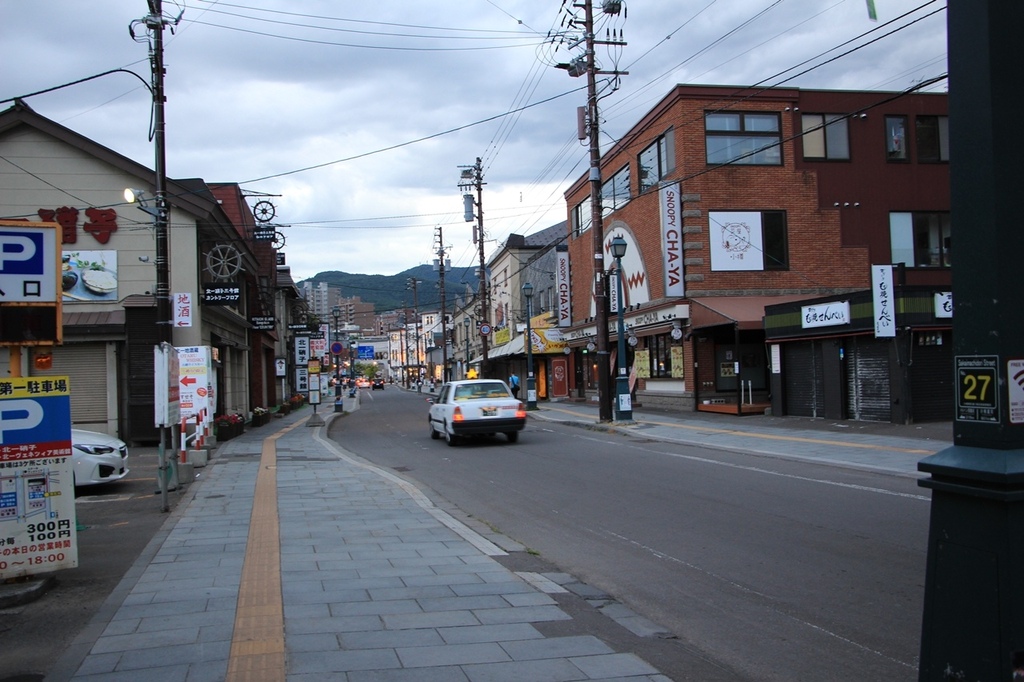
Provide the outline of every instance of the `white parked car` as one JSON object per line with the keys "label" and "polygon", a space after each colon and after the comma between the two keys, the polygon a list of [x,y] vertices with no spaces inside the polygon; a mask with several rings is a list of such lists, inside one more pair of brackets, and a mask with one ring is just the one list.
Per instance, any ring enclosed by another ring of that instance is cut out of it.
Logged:
{"label": "white parked car", "polygon": [[76,429],[71,430],[72,449],[72,464],[75,486],[95,485],[115,481],[123,478],[130,472],[127,465],[128,451],[127,445],[118,438],[102,433]]}
{"label": "white parked car", "polygon": [[449,445],[456,445],[464,436],[504,434],[510,442],[517,442],[520,431],[526,426],[526,406],[513,396],[508,386],[504,381],[493,379],[474,380],[454,381],[443,385],[437,397],[432,400],[428,416],[431,439],[437,439],[444,436]]}

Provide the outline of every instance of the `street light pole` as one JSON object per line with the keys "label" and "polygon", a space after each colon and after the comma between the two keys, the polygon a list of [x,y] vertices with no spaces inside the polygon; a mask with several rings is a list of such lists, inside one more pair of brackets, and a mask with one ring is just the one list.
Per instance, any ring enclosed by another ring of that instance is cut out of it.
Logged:
{"label": "street light pole", "polygon": [[[340,348],[338,348],[339,352],[335,354],[335,403],[334,412],[343,412],[343,402],[340,370],[341,360]],[[336,344],[340,343],[340,325],[341,309],[339,305],[332,308],[332,315],[334,322],[334,341]]]}
{"label": "street light pole", "polygon": [[531,325],[533,286],[527,281],[522,287],[522,291],[526,300],[526,337],[525,341],[527,357],[527,410],[537,410],[536,388],[532,349],[532,330]]}
{"label": "street light pole", "polygon": [[612,254],[616,261],[617,299],[618,372],[616,378],[616,409],[618,421],[632,421],[631,395],[629,391],[627,371],[628,367],[626,351],[624,316],[625,303],[623,282],[622,259],[627,249],[627,243],[621,235],[617,235],[611,242]]}
{"label": "street light pole", "polygon": [[472,322],[468,315],[464,319],[466,351],[466,361],[464,371],[464,378],[468,379],[468,375],[470,358],[470,328]]}

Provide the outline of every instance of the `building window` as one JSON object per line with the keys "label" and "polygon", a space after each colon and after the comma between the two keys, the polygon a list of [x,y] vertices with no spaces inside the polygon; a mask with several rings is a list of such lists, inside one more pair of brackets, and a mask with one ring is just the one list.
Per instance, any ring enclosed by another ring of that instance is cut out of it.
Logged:
{"label": "building window", "polygon": [[948,116],[918,116],[915,121],[916,129],[917,161],[921,163],[940,163],[949,161],[949,139]]}
{"label": "building window", "polygon": [[607,215],[625,205],[630,199],[630,170],[628,164],[614,174],[610,179],[603,183],[602,188],[602,215]]}
{"label": "building window", "polygon": [[572,215],[572,227],[573,235],[577,237],[589,230],[592,225],[592,217],[591,200],[589,196],[573,208]]}
{"label": "building window", "polygon": [[717,112],[706,114],[706,144],[707,162],[711,164],[782,165],[781,140],[781,128],[779,115],[774,113],[729,113]]}
{"label": "building window", "polygon": [[803,154],[805,159],[850,160],[848,125],[848,120],[845,115],[829,114],[803,114],[802,119],[802,128]]}
{"label": "building window", "polygon": [[737,211],[709,212],[709,233],[712,271],[759,271],[788,269],[788,242],[786,213],[782,211],[741,212]]}
{"label": "building window", "polygon": [[671,368],[671,340],[669,334],[660,334],[653,336],[647,337],[647,347],[649,351],[650,373],[650,378],[668,378],[672,376]]}
{"label": "building window", "polygon": [[674,168],[673,134],[671,130],[660,136],[649,146],[640,152],[638,159],[639,192],[642,193],[653,187]]}
{"label": "building window", "polygon": [[906,138],[907,118],[904,116],[885,116],[886,146],[887,159],[890,161],[908,161],[908,156]]}
{"label": "building window", "polygon": [[951,267],[951,225],[949,213],[939,212],[895,212],[890,214],[890,235],[892,263],[904,263],[912,267]]}

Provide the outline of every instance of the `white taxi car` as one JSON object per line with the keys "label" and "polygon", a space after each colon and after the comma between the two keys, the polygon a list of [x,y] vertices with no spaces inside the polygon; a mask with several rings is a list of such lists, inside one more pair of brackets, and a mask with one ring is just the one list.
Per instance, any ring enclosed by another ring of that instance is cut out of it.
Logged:
{"label": "white taxi car", "polygon": [[443,385],[437,397],[432,400],[428,416],[431,439],[437,439],[444,436],[449,445],[455,446],[464,436],[504,434],[509,442],[516,442],[526,423],[526,406],[513,396],[505,381],[494,379],[473,380],[454,381]]}

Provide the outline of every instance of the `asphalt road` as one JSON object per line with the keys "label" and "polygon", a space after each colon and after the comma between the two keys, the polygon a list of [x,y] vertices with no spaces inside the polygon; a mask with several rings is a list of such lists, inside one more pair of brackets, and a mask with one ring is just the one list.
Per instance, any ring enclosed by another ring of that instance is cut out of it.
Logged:
{"label": "asphalt road", "polygon": [[[655,666],[680,680],[695,656],[731,673],[728,679],[767,680],[916,680],[929,510],[928,496],[913,479],[658,442],[532,420],[516,445],[500,437],[452,447],[428,437],[426,396],[392,390],[365,393],[357,415],[336,422],[330,435],[349,450],[378,465],[400,472],[426,490],[530,548],[546,561],[613,596],[679,637],[664,643]],[[666,666],[665,655],[678,667]]]}
{"label": "asphalt road", "polygon": [[[42,680],[53,664],[96,613],[167,518],[160,495],[156,494],[157,448],[130,447],[128,477],[114,483],[78,488],[76,492],[76,512],[78,519],[79,567],[55,573],[56,584],[38,599],[27,604],[0,610],[0,682]],[[167,500],[172,509],[181,493],[170,492]]]}

